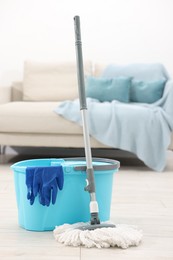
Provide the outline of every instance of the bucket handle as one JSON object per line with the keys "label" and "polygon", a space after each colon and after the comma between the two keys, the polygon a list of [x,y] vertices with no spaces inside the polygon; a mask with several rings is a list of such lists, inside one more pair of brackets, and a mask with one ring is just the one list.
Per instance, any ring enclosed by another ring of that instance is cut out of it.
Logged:
{"label": "bucket handle", "polygon": [[[120,168],[115,165],[96,165],[98,166],[93,166],[94,171],[99,171],[114,170]],[[77,171],[86,171],[87,167],[85,166],[74,166],[74,170]]]}
{"label": "bucket handle", "polygon": [[[104,161],[105,163],[109,163],[111,164],[103,165],[93,165],[93,169],[96,171],[100,171],[113,170],[119,169],[120,165],[120,162],[115,160],[102,158],[93,158],[93,161],[98,162],[102,162]],[[88,166],[82,165],[78,165],[80,166],[74,166],[74,170],[79,171],[86,171],[87,167]],[[76,157],[74,158],[65,158],[65,160],[80,161],[82,161],[86,159],[81,157],[77,158]]]}

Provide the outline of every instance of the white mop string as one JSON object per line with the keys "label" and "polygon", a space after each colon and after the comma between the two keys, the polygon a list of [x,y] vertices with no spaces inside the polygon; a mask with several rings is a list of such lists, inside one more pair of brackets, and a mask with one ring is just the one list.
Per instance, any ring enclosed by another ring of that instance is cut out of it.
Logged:
{"label": "white mop string", "polygon": [[86,223],[76,223],[76,224],[69,225],[71,224],[65,224],[61,226],[55,228],[55,230],[53,231],[56,241],[65,245],[66,246],[83,246],[89,248],[95,247],[99,248],[118,247],[122,248],[124,249],[129,247],[130,246],[138,246],[140,243],[142,239],[142,231],[140,230],[135,226],[126,225],[122,224],[116,225],[116,227],[114,228],[100,228],[93,230],[84,230],[77,229],[81,226],[86,225]]}

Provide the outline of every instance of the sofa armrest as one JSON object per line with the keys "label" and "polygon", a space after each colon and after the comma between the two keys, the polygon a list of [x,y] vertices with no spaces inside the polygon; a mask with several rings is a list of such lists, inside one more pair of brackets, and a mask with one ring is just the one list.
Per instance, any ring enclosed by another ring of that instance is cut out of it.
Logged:
{"label": "sofa armrest", "polygon": [[4,87],[6,86],[1,86],[0,89],[0,104],[2,104],[7,103],[11,101],[12,93],[12,88],[8,86]]}
{"label": "sofa armrest", "polygon": [[12,85],[12,90],[11,97],[12,101],[22,101],[23,99],[23,83],[20,81],[15,81],[17,82],[13,82]]}
{"label": "sofa armrest", "polygon": [[168,149],[171,150],[173,150],[173,131],[171,134],[171,142]]}

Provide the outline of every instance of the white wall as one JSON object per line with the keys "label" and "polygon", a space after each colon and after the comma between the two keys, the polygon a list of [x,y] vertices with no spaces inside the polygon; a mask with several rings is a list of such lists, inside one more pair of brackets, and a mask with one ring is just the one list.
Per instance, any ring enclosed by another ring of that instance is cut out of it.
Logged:
{"label": "white wall", "polygon": [[33,60],[54,61],[75,60],[74,34],[73,19],[74,15],[80,15],[83,47],[83,51],[84,59],[91,59],[95,61],[110,63],[153,62],[160,62],[164,64],[171,75],[173,75],[173,59],[172,55],[173,43],[172,25],[173,25],[173,0],[0,0],[0,85],[8,85],[15,80],[21,80],[23,76],[23,62],[28,59]]}

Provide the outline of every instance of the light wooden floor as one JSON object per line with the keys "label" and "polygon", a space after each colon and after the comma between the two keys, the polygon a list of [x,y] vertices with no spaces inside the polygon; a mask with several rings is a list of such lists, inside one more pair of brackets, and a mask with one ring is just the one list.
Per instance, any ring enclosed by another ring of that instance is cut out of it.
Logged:
{"label": "light wooden floor", "polygon": [[4,163],[1,156],[0,175],[0,260],[17,260],[15,259],[30,260],[45,259],[50,260],[54,259],[59,260],[93,260],[97,259],[122,260],[126,259],[139,260],[161,260],[173,259],[173,153],[168,152],[168,165],[164,173],[153,172],[146,167],[134,166],[122,166],[119,172],[115,176],[113,192],[111,217],[115,223],[135,224],[143,230],[144,236],[141,244],[137,247],[132,247],[125,250],[117,248],[107,249],[89,249],[78,247],[76,248],[60,246],[54,239],[52,232],[31,232],[23,229],[18,226],[17,215],[17,211],[13,181],[13,174],[10,169],[11,163]]}

